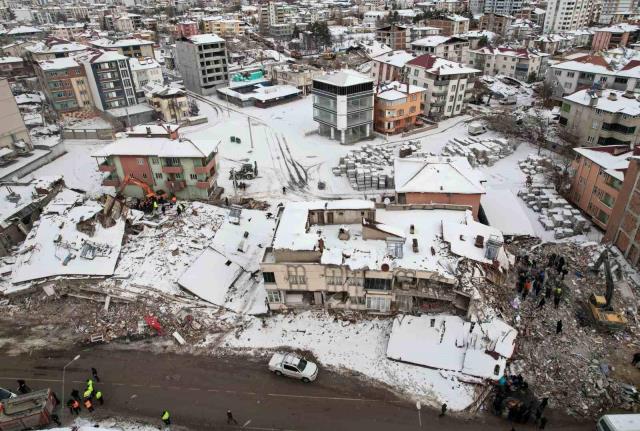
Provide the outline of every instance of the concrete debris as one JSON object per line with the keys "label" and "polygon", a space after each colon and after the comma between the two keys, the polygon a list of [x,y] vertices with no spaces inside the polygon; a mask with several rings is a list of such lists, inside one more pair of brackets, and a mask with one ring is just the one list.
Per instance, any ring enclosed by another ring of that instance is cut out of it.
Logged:
{"label": "concrete debris", "polygon": [[495,163],[515,151],[516,146],[505,139],[501,138],[489,138],[481,139],[470,137],[456,138],[450,140],[443,149],[441,153],[444,156],[459,156],[466,157],[473,168],[482,165],[492,166]]}

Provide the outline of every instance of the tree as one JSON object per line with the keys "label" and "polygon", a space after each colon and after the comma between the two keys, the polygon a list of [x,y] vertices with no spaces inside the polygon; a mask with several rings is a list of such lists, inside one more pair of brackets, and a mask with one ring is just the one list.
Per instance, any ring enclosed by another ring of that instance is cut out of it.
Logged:
{"label": "tree", "polygon": [[478,48],[481,48],[489,45],[489,41],[487,36],[483,36],[479,38],[478,43]]}
{"label": "tree", "polygon": [[528,75],[527,80],[528,83],[532,83],[536,81],[537,79],[537,74],[534,72],[532,72]]}
{"label": "tree", "polygon": [[331,35],[327,23],[324,21],[316,21],[311,24],[309,28],[311,32],[311,36],[314,43],[317,47],[323,47],[331,46]]}

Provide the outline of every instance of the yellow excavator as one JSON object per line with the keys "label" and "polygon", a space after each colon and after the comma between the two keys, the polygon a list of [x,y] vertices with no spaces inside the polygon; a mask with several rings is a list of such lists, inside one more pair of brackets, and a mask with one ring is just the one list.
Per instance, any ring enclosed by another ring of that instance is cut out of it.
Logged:
{"label": "yellow excavator", "polygon": [[592,268],[593,272],[598,272],[601,266],[604,265],[606,287],[606,291],[604,296],[593,293],[589,296],[588,308],[596,325],[606,330],[615,331],[623,329],[627,324],[627,320],[623,313],[613,310],[612,303],[614,288],[614,283],[609,258],[609,250],[605,248]]}

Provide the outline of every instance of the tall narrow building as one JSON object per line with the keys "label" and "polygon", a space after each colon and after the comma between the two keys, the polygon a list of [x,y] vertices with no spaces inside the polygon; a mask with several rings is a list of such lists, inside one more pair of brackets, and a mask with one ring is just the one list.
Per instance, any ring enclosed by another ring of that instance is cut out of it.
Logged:
{"label": "tall narrow building", "polygon": [[549,0],[546,11],[543,32],[546,33],[553,33],[576,30],[587,27],[589,25],[591,9],[591,2],[594,0]]}

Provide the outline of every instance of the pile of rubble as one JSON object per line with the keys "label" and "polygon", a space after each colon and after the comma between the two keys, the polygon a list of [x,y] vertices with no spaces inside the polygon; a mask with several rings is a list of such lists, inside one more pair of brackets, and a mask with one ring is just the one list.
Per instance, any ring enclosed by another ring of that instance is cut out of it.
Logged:
{"label": "pile of rubble", "polygon": [[574,208],[568,201],[557,193],[554,187],[534,180],[535,176],[539,177],[553,165],[550,159],[530,154],[527,159],[519,162],[520,169],[529,177],[527,189],[520,190],[518,194],[528,207],[541,215],[537,218],[546,231],[554,231],[554,239],[561,239],[585,233],[591,229],[591,225],[578,209]]}
{"label": "pile of rubble", "polygon": [[[526,255],[540,267],[546,270],[545,286],[559,286],[562,290],[559,308],[554,308],[553,297],[546,299],[546,305],[539,305],[545,289],[537,296],[532,292],[524,301],[515,288],[517,274],[515,270],[507,284],[496,285],[473,276],[474,270],[462,277],[461,284],[472,284],[479,292],[483,302],[482,308],[475,313],[480,318],[488,318],[483,313],[494,313],[519,330],[515,353],[509,365],[509,375],[521,374],[539,398],[548,397],[551,408],[560,408],[577,417],[596,417],[614,408],[633,410],[638,408],[638,393],[632,381],[622,377],[624,368],[631,368],[630,359],[640,347],[637,341],[639,328],[634,305],[636,301],[632,289],[618,289],[614,295],[613,308],[625,312],[629,322],[624,330],[615,333],[605,332],[597,328],[585,318],[588,299],[592,293],[603,295],[605,291],[604,277],[588,269],[602,249],[600,245],[539,243],[531,239],[516,241],[509,245],[511,253],[522,256]],[[552,269],[545,267],[552,253],[562,255],[567,262],[565,266],[569,271],[564,280]],[[560,319],[563,324],[562,332],[556,335],[556,325]],[[638,277],[625,274],[623,279],[630,281]],[[613,267],[620,266],[614,261]],[[638,373],[634,368],[630,373]]]}
{"label": "pile of rubble", "polygon": [[470,164],[474,167],[481,165],[486,165],[491,166],[499,160],[514,152],[516,147],[505,139],[501,138],[497,138],[479,139],[471,137],[455,138],[450,140],[442,150],[442,155],[447,156],[459,156],[466,157]]}
{"label": "pile of rubble", "polygon": [[339,166],[332,169],[333,174],[339,177],[343,175],[347,177],[353,189],[357,190],[384,189],[390,189],[394,188],[393,162],[396,157],[407,157],[417,152],[421,147],[420,141],[415,140],[398,147],[393,144],[376,145],[370,144],[365,145],[358,150],[352,150],[344,157],[340,158]]}

